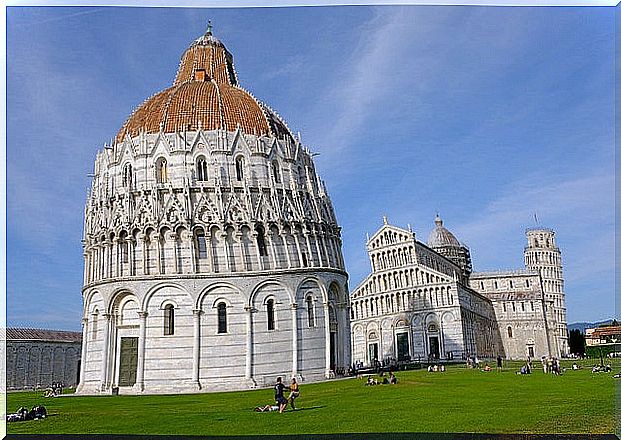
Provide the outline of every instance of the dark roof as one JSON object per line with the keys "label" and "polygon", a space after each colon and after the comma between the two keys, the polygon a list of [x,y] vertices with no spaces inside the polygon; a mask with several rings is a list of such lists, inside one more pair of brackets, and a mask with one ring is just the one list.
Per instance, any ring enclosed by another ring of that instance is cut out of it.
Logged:
{"label": "dark roof", "polygon": [[77,332],[41,329],[21,328],[6,328],[6,337],[7,341],[16,340],[33,340],[44,341],[67,342],[81,342],[83,333]]}

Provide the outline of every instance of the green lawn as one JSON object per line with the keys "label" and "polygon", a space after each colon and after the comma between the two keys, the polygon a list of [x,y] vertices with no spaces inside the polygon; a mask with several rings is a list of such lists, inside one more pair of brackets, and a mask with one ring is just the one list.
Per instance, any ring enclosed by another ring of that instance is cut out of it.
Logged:
{"label": "green lawn", "polygon": [[[61,397],[47,400],[39,396],[43,393],[21,392],[8,394],[7,412],[13,412],[20,406],[31,407],[39,403],[45,404],[51,416],[45,420],[13,423],[8,425],[7,433],[115,433],[200,435],[239,435],[397,431],[426,432],[547,433],[614,433],[615,381],[610,374],[592,374],[589,369],[567,372],[562,376],[544,375],[540,369],[529,376],[514,375],[517,364],[501,372],[483,372],[453,365],[444,373],[429,373],[425,370],[398,372],[399,384],[364,387],[364,379],[347,379],[315,384],[302,384],[302,392],[298,402],[301,410],[283,413],[254,413],[252,407],[273,402],[272,389],[212,394],[149,396]],[[618,363],[614,371],[620,371]]]}

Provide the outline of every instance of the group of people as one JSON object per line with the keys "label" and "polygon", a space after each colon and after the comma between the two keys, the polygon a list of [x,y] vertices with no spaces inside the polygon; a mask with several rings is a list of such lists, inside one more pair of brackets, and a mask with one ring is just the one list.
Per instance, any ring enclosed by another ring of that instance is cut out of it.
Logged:
{"label": "group of people", "polygon": [[50,387],[46,389],[44,395],[42,396],[46,398],[51,397],[55,397],[61,394],[64,386],[62,382],[53,382]]}
{"label": "group of people", "polygon": [[380,381],[369,375],[365,384],[365,386],[370,386],[382,384],[395,384],[397,383],[397,379],[393,372],[392,371],[389,373],[389,377],[386,377],[383,373],[382,371],[379,376],[384,378]]}
{"label": "group of people", "polygon": [[429,365],[427,368],[427,371],[430,372],[444,372],[445,370],[445,366],[442,364],[439,365],[437,364],[433,365]]}
{"label": "group of people", "polygon": [[[290,386],[285,386],[282,382],[282,378],[278,377],[274,387],[275,395],[275,404],[268,404],[264,406],[258,406],[254,408],[254,411],[259,412],[267,412],[276,411],[283,412],[288,404],[291,404],[292,409],[296,411],[295,400],[300,396],[300,388],[295,378],[292,377]],[[288,397],[284,397],[285,390],[289,390],[290,392]]]}
{"label": "group of people", "polygon": [[26,407],[22,407],[18,409],[16,413],[11,414],[7,414],[7,422],[13,422],[44,419],[47,417],[47,411],[45,407],[41,405],[37,405],[29,411]]}
{"label": "group of people", "polygon": [[611,372],[612,370],[612,368],[610,364],[605,364],[607,365],[594,365],[592,368],[592,373],[603,372]]}
{"label": "group of people", "polygon": [[548,373],[556,375],[562,375],[562,370],[560,366],[560,362],[558,358],[554,357],[547,357],[543,356],[541,359],[542,366],[544,374],[548,374]]}

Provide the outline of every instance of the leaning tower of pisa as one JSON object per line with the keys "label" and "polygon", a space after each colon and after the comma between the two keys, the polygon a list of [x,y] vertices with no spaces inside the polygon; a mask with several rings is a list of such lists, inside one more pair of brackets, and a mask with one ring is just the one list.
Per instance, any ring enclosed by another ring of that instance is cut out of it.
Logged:
{"label": "leaning tower of pisa", "polygon": [[562,356],[568,353],[568,336],[562,264],[561,253],[555,241],[555,233],[552,229],[544,228],[533,228],[526,231],[527,243],[524,253],[526,267],[536,271],[540,274],[545,299],[553,303],[552,314],[556,324],[555,333],[556,345]]}

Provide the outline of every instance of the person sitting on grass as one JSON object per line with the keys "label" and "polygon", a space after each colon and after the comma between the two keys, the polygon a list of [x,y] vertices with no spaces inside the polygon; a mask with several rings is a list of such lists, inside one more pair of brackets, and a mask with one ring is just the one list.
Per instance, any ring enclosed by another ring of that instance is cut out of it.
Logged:
{"label": "person sitting on grass", "polygon": [[254,411],[257,412],[264,412],[279,411],[279,405],[272,405],[268,404],[264,406],[258,406],[254,408]]}
{"label": "person sitting on grass", "polygon": [[483,369],[482,370],[482,371],[487,372],[488,372],[492,371],[491,367],[486,363]]}
{"label": "person sitting on grass", "polygon": [[366,383],[365,386],[371,386],[376,385],[379,383],[372,377],[370,376],[369,375]]}
{"label": "person sitting on grass", "polygon": [[44,394],[43,397],[45,398],[49,398],[56,397],[57,394],[56,393],[54,389],[50,388],[49,388],[47,389],[46,389]]}
{"label": "person sitting on grass", "polygon": [[397,379],[393,372],[390,372],[390,376],[389,381],[390,384],[395,384],[397,383]]}

